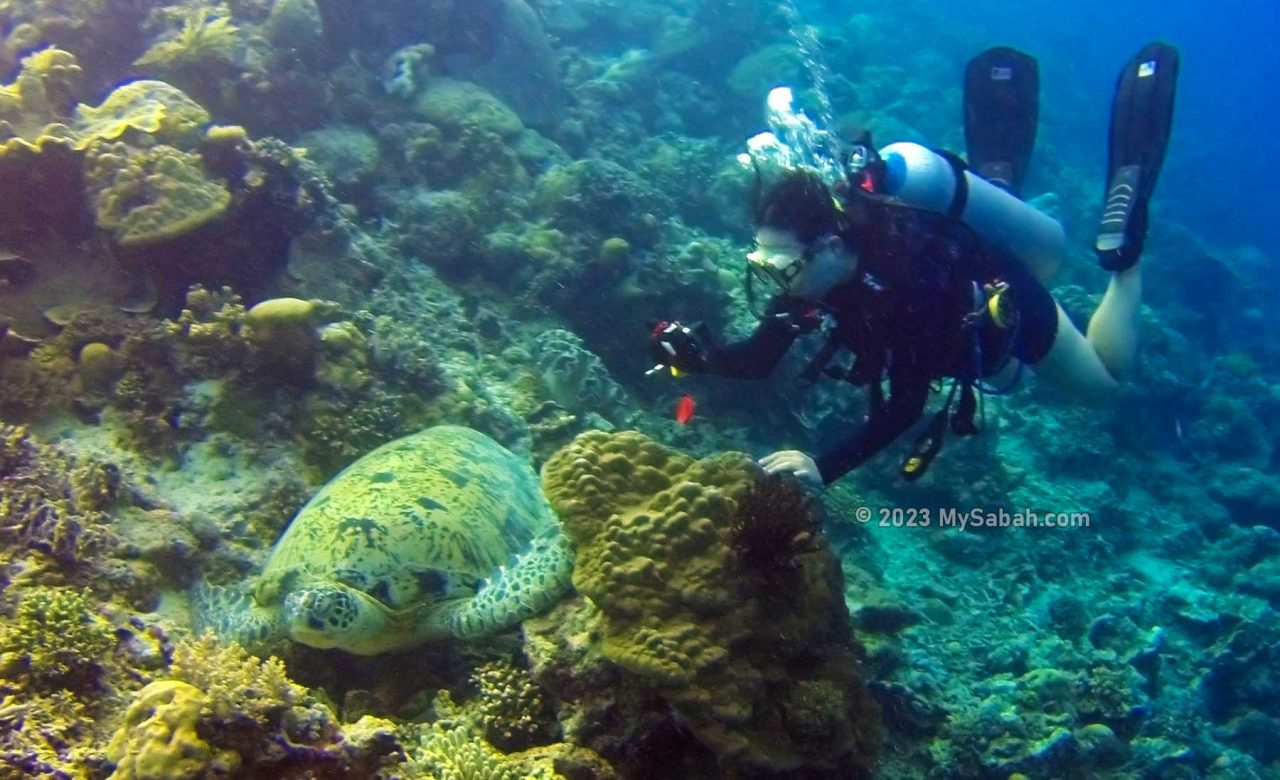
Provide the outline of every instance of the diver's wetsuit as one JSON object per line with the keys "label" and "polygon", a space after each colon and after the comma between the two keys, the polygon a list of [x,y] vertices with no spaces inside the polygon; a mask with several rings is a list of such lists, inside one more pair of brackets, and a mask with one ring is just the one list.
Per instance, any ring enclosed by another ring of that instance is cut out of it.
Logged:
{"label": "diver's wetsuit", "polygon": [[[730,377],[761,378],[769,374],[797,337],[817,329],[824,313],[834,318],[836,343],[855,354],[855,363],[849,381],[870,387],[872,404],[868,421],[851,437],[815,459],[824,483],[833,482],[891,443],[922,416],[932,380],[948,377],[978,378],[998,372],[1010,356],[1030,365],[1046,356],[1056,335],[1057,317],[1054,299],[1016,259],[992,251],[966,227],[954,219],[870,198],[857,197],[845,208],[842,238],[859,255],[858,277],[830,291],[817,306],[784,295],[774,298],[758,329],[744,341],[711,349],[701,371]],[[980,285],[997,279],[1008,283],[1017,323],[1002,330],[984,316],[975,327],[965,327],[965,317],[986,304]],[[890,384],[889,399],[880,401],[880,379],[887,374]]]}

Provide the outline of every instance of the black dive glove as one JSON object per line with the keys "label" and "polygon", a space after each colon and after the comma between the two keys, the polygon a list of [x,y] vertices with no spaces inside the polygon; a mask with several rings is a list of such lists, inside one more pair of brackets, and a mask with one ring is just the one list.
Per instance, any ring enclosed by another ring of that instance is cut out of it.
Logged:
{"label": "black dive glove", "polygon": [[651,333],[650,354],[656,364],[653,370],[669,367],[681,371],[697,371],[705,365],[708,353],[705,345],[708,341],[706,328],[703,323],[696,323],[691,327],[675,321],[664,321],[656,324]]}

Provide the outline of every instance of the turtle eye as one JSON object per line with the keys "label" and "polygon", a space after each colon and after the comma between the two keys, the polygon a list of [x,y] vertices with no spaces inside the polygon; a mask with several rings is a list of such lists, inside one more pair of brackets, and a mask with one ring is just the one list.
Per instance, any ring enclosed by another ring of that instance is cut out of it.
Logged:
{"label": "turtle eye", "polygon": [[361,590],[365,590],[368,583],[368,577],[363,573],[357,570],[348,568],[344,568],[335,570],[334,576],[337,581],[356,589]]}

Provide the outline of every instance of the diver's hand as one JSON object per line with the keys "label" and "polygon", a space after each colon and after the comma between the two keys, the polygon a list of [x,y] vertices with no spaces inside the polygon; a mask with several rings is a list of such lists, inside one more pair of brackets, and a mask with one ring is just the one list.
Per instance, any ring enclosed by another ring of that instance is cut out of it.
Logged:
{"label": "diver's hand", "polygon": [[804,453],[797,450],[781,450],[766,456],[758,461],[759,465],[769,474],[782,473],[789,473],[810,488],[820,490],[824,487],[824,483],[815,461]]}
{"label": "diver's hand", "polygon": [[698,326],[691,327],[675,321],[658,323],[651,332],[650,354],[659,366],[667,366],[684,371],[697,371],[706,363],[707,352],[698,332]]}

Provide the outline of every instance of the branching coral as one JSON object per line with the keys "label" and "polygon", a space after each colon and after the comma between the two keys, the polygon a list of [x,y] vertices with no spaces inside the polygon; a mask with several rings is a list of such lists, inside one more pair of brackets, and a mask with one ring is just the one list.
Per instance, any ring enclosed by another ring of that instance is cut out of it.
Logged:
{"label": "branching coral", "polygon": [[95,690],[102,682],[102,665],[116,642],[114,627],[93,609],[87,594],[76,590],[38,588],[28,592],[19,603],[16,613],[0,635],[0,656],[3,660],[2,677],[18,681],[22,690],[47,692],[61,690],[84,693]]}
{"label": "branching coral", "polygon": [[240,297],[228,287],[215,292],[197,285],[187,292],[185,306],[177,318],[166,323],[166,328],[178,341],[184,361],[199,377],[214,377],[224,375],[243,364],[247,350],[247,343],[241,333],[246,312]]}
{"label": "branching coral", "polygon": [[330,779],[377,776],[379,768],[399,750],[385,722],[361,721],[344,735],[329,710],[288,678],[283,663],[275,658],[263,661],[236,645],[224,646],[208,635],[180,643],[174,650],[169,679],[154,682],[138,693],[108,749],[109,758],[118,763],[114,780],[153,778],[230,776],[277,777],[292,776]]}
{"label": "branching coral", "polygon": [[175,645],[170,673],[173,678],[192,685],[201,690],[207,698],[207,710],[212,717],[227,720],[247,717],[263,726],[280,719],[281,714],[305,698],[307,692],[290,680],[282,662],[274,657],[264,661],[235,644],[221,644],[212,636],[207,635]]}
{"label": "branching coral", "polygon": [[3,451],[0,459],[0,537],[8,551],[17,550],[36,553],[37,557],[28,562],[27,576],[34,577],[48,561],[68,575],[92,554],[110,545],[110,538],[104,527],[105,517],[103,511],[116,497],[120,485],[119,472],[112,466],[92,463],[82,464],[54,450],[36,445],[24,428],[5,426],[0,428]]}
{"label": "branching coral", "polygon": [[58,778],[85,777],[90,767],[100,763],[100,752],[92,744],[94,720],[81,701],[66,691],[58,691],[48,695],[0,695],[0,776],[7,778],[45,777]]}
{"label": "branching coral", "polygon": [[96,610],[86,593],[77,590],[35,587],[27,590],[15,613],[0,630],[0,777],[52,776],[57,777],[83,777],[96,752],[92,745],[95,708],[108,691],[109,661],[117,643],[115,628]]}
{"label": "branching coral", "polygon": [[320,481],[324,481],[363,454],[386,442],[411,432],[414,426],[406,414],[406,398],[387,391],[383,385],[377,384],[362,393],[354,393],[338,391],[313,396],[310,400],[302,438],[304,460]]}
{"label": "branching coral", "polygon": [[411,750],[412,758],[410,764],[416,771],[416,776],[440,780],[553,780],[562,777],[547,766],[529,766],[524,762],[507,757],[479,737],[471,727],[464,725],[451,727],[428,727],[423,733],[416,748]]}
{"label": "branching coral", "polygon": [[479,725],[489,743],[505,752],[524,749],[553,741],[554,736],[548,726],[555,722],[543,692],[527,671],[507,662],[492,662],[477,669],[472,678],[479,690]]}

